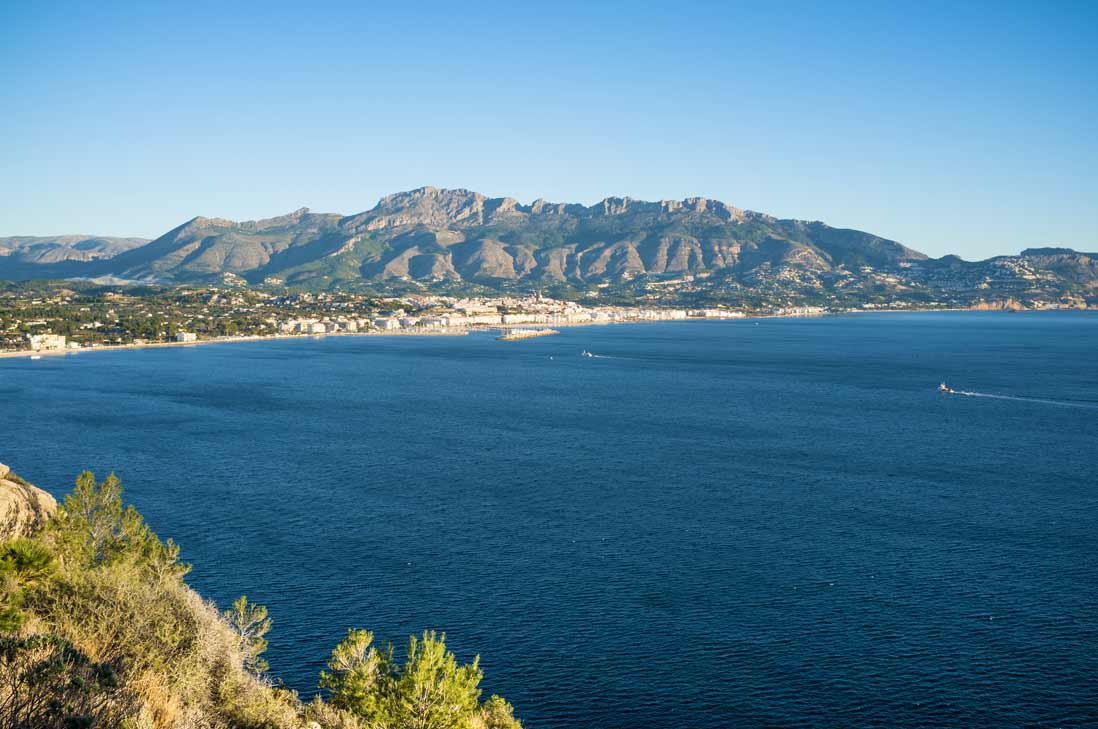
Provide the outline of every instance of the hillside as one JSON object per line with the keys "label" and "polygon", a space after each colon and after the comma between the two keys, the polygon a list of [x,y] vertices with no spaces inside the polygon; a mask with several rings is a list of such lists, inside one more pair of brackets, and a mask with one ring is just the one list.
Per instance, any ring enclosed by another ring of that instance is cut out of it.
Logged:
{"label": "hillside", "polygon": [[312,289],[366,285],[441,290],[472,286],[496,290],[587,290],[609,286],[629,297],[652,295],[651,284],[699,301],[794,303],[809,302],[838,306],[891,300],[966,305],[990,298],[1017,297],[1058,304],[1093,303],[1098,293],[1098,256],[1060,248],[1028,249],[1021,254],[968,263],[952,255],[936,260],[894,241],[857,230],[833,228],[821,222],[781,219],[704,198],[651,202],[609,197],[592,206],[536,201],[524,205],[512,198],[488,198],[476,192],[426,187],[382,198],[374,208],[354,215],[318,214],[303,208],[282,217],[243,222],[199,216],[146,244],[86,253],[88,257],[43,255],[0,256],[0,279],[99,277],[168,283],[219,282],[229,273],[251,283],[280,283]]}
{"label": "hillside", "polygon": [[349,630],[318,679],[326,697],[307,704],[269,679],[263,656],[272,622],[265,609],[241,597],[224,613],[192,591],[183,580],[190,567],[179,560],[179,546],[159,539],[132,507],[124,507],[118,480],[113,475],[98,483],[87,471],[77,478],[75,489],[58,508],[51,496],[0,467],[0,727],[114,729],[398,729],[411,726],[438,729],[522,729],[509,704],[495,695],[481,701],[479,660],[460,666],[440,635],[430,631],[409,639],[405,660],[399,663],[391,646],[374,645],[372,632]]}
{"label": "hillside", "polygon": [[48,237],[12,237],[0,238],[0,256],[6,257],[10,261],[35,264],[44,264],[68,261],[80,261],[84,262],[114,257],[120,253],[148,244],[149,240],[142,238],[119,238],[75,235]]}
{"label": "hillside", "polygon": [[42,266],[65,264],[79,264],[111,258],[119,254],[145,245],[150,240],[142,238],[123,238],[80,235],[67,235],[47,237],[0,237],[0,270],[5,278],[19,279],[36,277]]}

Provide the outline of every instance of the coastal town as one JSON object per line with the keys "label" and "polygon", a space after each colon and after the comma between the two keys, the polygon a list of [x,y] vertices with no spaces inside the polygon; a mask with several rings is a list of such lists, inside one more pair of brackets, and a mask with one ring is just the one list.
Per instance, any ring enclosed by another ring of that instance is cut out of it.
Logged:
{"label": "coastal town", "polygon": [[103,348],[185,345],[245,339],[342,335],[460,335],[479,330],[496,330],[502,342],[545,336],[552,327],[664,321],[712,320],[776,316],[816,316],[836,313],[960,309],[1017,311],[1059,308],[1086,308],[1086,302],[1069,299],[1059,301],[1019,300],[1009,296],[989,301],[908,301],[898,298],[882,301],[863,301],[854,306],[805,302],[777,294],[756,305],[738,305],[701,299],[692,306],[682,292],[664,301],[651,294],[643,301],[625,302],[608,296],[580,301],[549,297],[539,292],[507,294],[365,293],[337,290],[321,292],[264,289],[238,285],[106,285],[76,280],[0,286],[0,356],[57,353]]}
{"label": "coastal town", "polygon": [[[182,345],[213,341],[301,336],[355,335],[460,335],[476,330],[501,330],[503,340],[520,340],[549,333],[551,327],[607,324],[627,322],[733,319],[747,316],[745,312],[726,308],[592,307],[537,295],[470,298],[435,296],[410,296],[381,298],[342,293],[301,293],[274,295],[250,290],[174,289],[153,292],[81,291],[66,288],[34,297],[0,295],[0,352],[17,353],[62,352],[111,347]],[[825,313],[821,307],[791,307],[776,313],[807,316]]]}

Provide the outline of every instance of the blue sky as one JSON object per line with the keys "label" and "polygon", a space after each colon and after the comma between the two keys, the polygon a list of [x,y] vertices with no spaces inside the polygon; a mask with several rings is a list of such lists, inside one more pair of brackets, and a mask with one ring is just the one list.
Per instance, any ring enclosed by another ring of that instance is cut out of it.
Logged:
{"label": "blue sky", "polygon": [[931,253],[980,258],[1050,243],[1098,251],[1098,2],[891,3],[388,3],[336,2],[22,3],[0,0],[0,235],[83,233],[156,236],[197,214],[255,220],[306,206],[318,211],[351,213],[370,208],[384,194],[425,185],[469,188],[494,196],[591,203],[611,194],[653,199],[706,195],[749,209],[871,231]]}

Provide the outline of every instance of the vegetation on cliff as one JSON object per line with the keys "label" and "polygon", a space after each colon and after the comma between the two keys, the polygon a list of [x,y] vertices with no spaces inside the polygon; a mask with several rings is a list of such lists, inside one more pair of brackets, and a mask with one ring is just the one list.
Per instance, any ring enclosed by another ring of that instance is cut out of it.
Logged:
{"label": "vegetation on cliff", "polygon": [[262,657],[271,623],[264,608],[240,598],[223,615],[183,582],[189,566],[180,561],[178,545],[157,538],[133,507],[123,507],[119,482],[113,475],[99,483],[86,471],[51,520],[26,537],[0,532],[0,726],[31,729],[61,727],[336,729],[520,729],[509,704],[495,696],[481,702],[479,665],[459,665],[441,635],[429,632],[410,640],[404,663],[395,662],[392,647],[376,648],[371,633],[353,629],[335,649],[320,682],[330,697],[303,704],[294,692],[274,685],[265,675],[267,666]]}

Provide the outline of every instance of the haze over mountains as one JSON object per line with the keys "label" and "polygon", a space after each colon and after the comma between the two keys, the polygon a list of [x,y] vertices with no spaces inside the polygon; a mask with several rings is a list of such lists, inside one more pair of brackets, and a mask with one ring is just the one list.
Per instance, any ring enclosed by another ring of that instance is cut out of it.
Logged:
{"label": "haze over mountains", "polygon": [[1098,257],[1063,249],[1038,249],[971,264],[951,256],[936,260],[897,242],[856,230],[832,228],[820,222],[781,219],[704,198],[653,202],[611,197],[591,206],[534,201],[526,206],[511,198],[488,198],[476,192],[426,187],[385,197],[372,209],[355,215],[317,214],[304,208],[281,217],[244,222],[198,216],[154,240],[69,237],[48,239],[0,238],[0,278],[13,279],[108,276],[156,282],[197,282],[218,280],[231,273],[256,284],[268,280],[321,288],[344,283],[412,281],[427,285],[460,282],[535,287],[558,282],[578,286],[635,280],[659,280],[690,275],[733,280],[748,287],[783,281],[798,286],[825,286],[862,279],[874,273],[919,271],[931,278],[944,271],[961,278],[977,275],[976,267],[1010,270],[1012,261],[1092,292],[1098,279]]}
{"label": "haze over mountains", "polygon": [[150,240],[143,238],[124,238],[83,235],[65,235],[61,236],[29,236],[0,238],[0,257],[5,257],[5,262],[16,262],[32,264],[44,264],[68,261],[88,261],[112,257],[124,251],[145,245]]}

